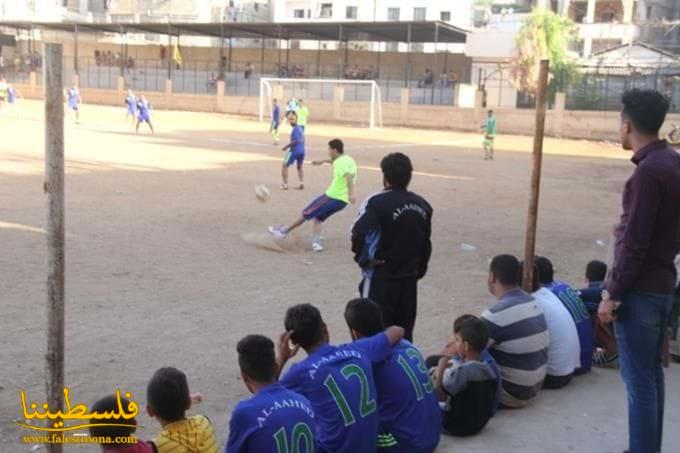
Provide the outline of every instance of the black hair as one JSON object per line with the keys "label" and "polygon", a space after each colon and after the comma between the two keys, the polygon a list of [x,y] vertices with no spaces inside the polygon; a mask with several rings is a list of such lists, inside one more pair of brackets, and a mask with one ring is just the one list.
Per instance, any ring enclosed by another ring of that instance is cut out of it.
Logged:
{"label": "black hair", "polygon": [[535,259],[535,264],[538,268],[539,278],[539,282],[542,284],[548,284],[554,282],[554,270],[552,262],[548,258],[541,256],[537,256]]}
{"label": "black hair", "polygon": [[[531,292],[534,292],[540,289],[541,285],[540,278],[540,271],[535,262],[533,268],[533,273],[531,285]],[[521,260],[520,265],[518,279],[519,283],[523,281],[524,266],[524,262]]]}
{"label": "black hair", "polygon": [[365,298],[357,298],[349,301],[346,306],[344,314],[346,322],[349,328],[356,331],[363,336],[367,337],[375,335],[385,330],[381,308],[376,303],[369,299]]}
{"label": "black hair", "polygon": [[459,335],[463,341],[467,342],[472,350],[476,352],[480,352],[486,348],[489,340],[489,331],[485,322],[479,318],[473,317],[467,317],[461,322],[459,322],[458,328],[455,334]]}
{"label": "black hair", "polygon": [[332,149],[336,150],[339,154],[343,154],[344,152],[344,144],[341,140],[336,138],[336,139],[331,140],[328,142],[328,146]]}
{"label": "black hair", "polygon": [[322,340],[323,332],[323,321],[320,311],[314,306],[310,304],[299,304],[288,308],[285,318],[284,325],[286,331],[292,331],[291,339],[294,343],[299,345],[304,349],[314,346]]}
{"label": "black hair", "polygon": [[495,112],[491,109],[489,109],[487,113],[489,113],[493,114]]}
{"label": "black hair", "polygon": [[663,95],[656,90],[648,89],[639,89],[636,88],[625,91],[622,97],[623,113],[631,122],[637,132],[644,134],[657,135],[664,121],[669,108],[669,100]]}
{"label": "black hair", "polygon": [[477,317],[471,314],[465,314],[456,318],[453,323],[453,330],[454,334],[459,332],[461,325],[465,322],[471,319],[478,319]]}
{"label": "black hair", "polygon": [[190,397],[187,379],[185,374],[181,371],[172,367],[164,367],[157,370],[152,377],[147,386],[147,402],[157,416],[167,422],[172,422],[182,420],[185,416],[185,412],[188,406]]}
{"label": "black hair", "polygon": [[408,156],[399,152],[386,155],[381,162],[381,169],[386,180],[392,189],[401,190],[405,190],[409,184],[412,176],[413,166]]}
{"label": "black hair", "polygon": [[291,116],[295,116],[297,120],[297,113],[294,111],[290,111],[288,115]]}
{"label": "black hair", "polygon": [[[104,423],[108,426],[89,426],[90,435],[96,437],[107,437],[114,439],[117,437],[130,437],[136,430],[137,420],[134,418],[128,420],[112,418],[106,420],[93,418],[88,422],[92,425]],[[90,408],[90,412],[104,413],[105,412],[113,412],[118,413],[119,409],[118,404],[118,397],[114,394],[103,397],[100,399]],[[121,396],[120,401],[126,412],[131,401]],[[134,426],[123,426],[125,425],[136,425]]]}
{"label": "black hair", "polygon": [[261,383],[269,383],[274,381],[276,376],[277,368],[274,350],[274,343],[267,337],[260,335],[248,335],[240,340],[237,345],[237,349],[239,364],[242,373],[248,376],[254,380]]}
{"label": "black hair", "polygon": [[586,277],[588,281],[593,282],[604,281],[606,277],[607,269],[607,264],[601,261],[596,260],[592,260],[587,264],[586,269]]}
{"label": "black hair", "polygon": [[507,254],[501,254],[503,255],[498,255],[493,258],[490,265],[490,271],[501,284],[505,286],[518,286],[519,282],[518,274],[519,275],[520,264],[518,260],[515,256]]}

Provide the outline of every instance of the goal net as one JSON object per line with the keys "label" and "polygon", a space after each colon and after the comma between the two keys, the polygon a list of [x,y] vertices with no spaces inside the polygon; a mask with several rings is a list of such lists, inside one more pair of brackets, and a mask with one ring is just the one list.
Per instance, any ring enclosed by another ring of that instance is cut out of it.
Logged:
{"label": "goal net", "polygon": [[260,78],[259,114],[260,122],[268,120],[271,114],[271,107],[273,99],[277,99],[281,110],[281,115],[285,114],[288,101],[293,98],[303,100],[310,110],[311,118],[319,120],[357,123],[365,125],[371,128],[382,127],[382,99],[379,85],[373,80],[311,79],[285,78]]}

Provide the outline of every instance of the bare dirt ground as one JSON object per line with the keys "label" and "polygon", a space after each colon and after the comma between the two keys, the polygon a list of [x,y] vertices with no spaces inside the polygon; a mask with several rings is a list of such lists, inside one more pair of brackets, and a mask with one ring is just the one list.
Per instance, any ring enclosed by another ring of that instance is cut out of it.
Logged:
{"label": "bare dirt ground", "polygon": [[[320,307],[336,343],[350,340],[341,315],[346,301],[356,296],[359,274],[349,251],[348,229],[358,207],[353,206],[333,217],[326,226],[327,251],[318,255],[309,251],[309,225],[302,228],[275,253],[265,230],[268,224],[289,222],[312,197],[324,190],[329,180],[330,168],[306,166],[306,191],[278,191],[281,151],[272,145],[264,124],[220,115],[179,112],[154,112],[157,135],[135,134],[123,123],[124,109],[84,105],[79,127],[69,119],[66,129],[66,202],[67,264],[66,379],[74,400],[90,402],[119,388],[130,391],[143,404],[146,382],[157,368],[171,364],[187,372],[192,390],[204,392],[205,400],[196,410],[211,417],[222,445],[226,440],[230,410],[247,392],[240,380],[235,351],[236,341],[248,333],[280,334],[286,307],[308,301]],[[522,254],[529,183],[531,138],[499,135],[496,161],[483,162],[479,135],[398,129],[370,130],[314,124],[313,117],[308,129],[308,160],[326,157],[326,142],[337,135],[360,166],[358,193],[360,199],[381,188],[379,161],[386,152],[401,151],[410,155],[417,171],[411,188],[426,197],[434,207],[433,255],[429,275],[421,283],[415,341],[425,354],[438,352],[449,334],[453,318],[464,313],[478,314],[492,301],[486,289],[487,261],[497,253]],[[46,251],[42,104],[25,101],[20,113],[6,112],[0,120],[0,453],[29,451],[32,446],[18,442],[26,432],[13,424],[21,418],[19,391],[24,388],[32,401],[44,399],[45,307]],[[537,251],[553,259],[560,278],[580,286],[588,259],[605,259],[611,226],[618,219],[622,187],[632,168],[628,154],[609,144],[546,139]],[[627,428],[624,389],[615,370],[597,370],[563,390],[545,392],[536,406],[517,412],[501,412],[480,435],[469,439],[443,438],[439,451],[618,452],[626,448]],[[666,451],[680,451],[680,388],[680,367],[674,364],[667,374]],[[255,201],[253,185],[265,182],[273,192],[267,204]],[[142,415],[139,437],[150,438],[159,430],[155,421]],[[474,245],[475,251],[461,250],[462,243]],[[97,451],[93,447],[68,448],[80,451]]]}

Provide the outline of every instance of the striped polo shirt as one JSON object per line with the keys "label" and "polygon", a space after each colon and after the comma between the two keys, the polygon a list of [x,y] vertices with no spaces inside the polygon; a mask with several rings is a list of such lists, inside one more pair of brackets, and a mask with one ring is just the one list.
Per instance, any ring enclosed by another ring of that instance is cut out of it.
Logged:
{"label": "striped polo shirt", "polygon": [[547,370],[547,365],[549,338],[546,321],[542,310],[533,297],[522,290],[518,288],[503,295],[496,304],[481,315],[489,328],[490,338],[489,351],[497,363],[501,371],[502,386],[505,391],[518,400],[526,401],[535,397],[542,387]]}

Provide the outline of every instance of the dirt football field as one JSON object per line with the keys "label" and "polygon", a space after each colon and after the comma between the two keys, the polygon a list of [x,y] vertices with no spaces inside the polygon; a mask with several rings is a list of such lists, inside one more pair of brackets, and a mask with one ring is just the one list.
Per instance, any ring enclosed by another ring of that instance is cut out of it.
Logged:
{"label": "dirt football field", "polygon": [[[285,308],[305,301],[319,306],[335,343],[350,340],[343,318],[344,303],[357,295],[360,275],[349,248],[349,229],[359,205],[350,206],[330,219],[324,227],[326,251],[314,254],[310,247],[311,225],[304,225],[282,243],[270,239],[266,226],[290,222],[330,181],[331,167],[305,165],[305,190],[278,191],[283,153],[271,143],[266,123],[214,114],[160,111],[153,112],[154,136],[143,125],[138,136],[124,120],[124,108],[83,105],[80,125],[67,115],[65,131],[66,177],[66,380],[73,401],[90,403],[118,388],[131,393],[142,409],[138,436],[150,440],[160,428],[144,411],[146,383],[159,366],[177,366],[187,373],[191,390],[203,392],[203,402],[191,411],[209,416],[223,448],[226,441],[230,411],[248,393],[240,378],[235,347],[241,337],[254,332],[274,337],[282,333]],[[336,137],[343,139],[347,151],[359,164],[358,201],[383,187],[379,164],[383,155],[396,151],[410,155],[415,168],[411,189],[428,199],[433,207],[433,253],[428,275],[420,282],[415,342],[425,355],[439,352],[450,334],[453,318],[465,313],[479,314],[493,301],[486,286],[489,259],[499,253],[523,254],[528,201],[532,137],[506,136],[500,123],[494,161],[484,161],[480,134],[389,128],[374,130],[315,123],[313,103],[307,131],[307,162],[327,157],[327,141]],[[19,111],[5,111],[0,120],[0,453],[44,451],[44,447],[21,441],[30,432],[15,424],[23,421],[20,392],[23,388],[29,400],[43,402],[46,340],[46,197],[43,192],[45,123],[42,103],[26,100]],[[555,262],[557,278],[581,287],[587,261],[606,258],[612,225],[618,220],[622,188],[633,168],[628,154],[614,144],[546,138],[536,251]],[[544,391],[539,401],[528,409],[499,413],[479,436],[465,439],[442,438],[438,452],[622,452],[627,446],[626,395],[617,370],[597,369],[559,391]],[[680,452],[680,366],[672,365],[667,371],[665,452]],[[272,191],[268,203],[258,202],[252,187],[263,183]],[[100,451],[93,446],[68,446],[67,451]],[[291,130],[283,126],[282,143]]]}

